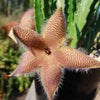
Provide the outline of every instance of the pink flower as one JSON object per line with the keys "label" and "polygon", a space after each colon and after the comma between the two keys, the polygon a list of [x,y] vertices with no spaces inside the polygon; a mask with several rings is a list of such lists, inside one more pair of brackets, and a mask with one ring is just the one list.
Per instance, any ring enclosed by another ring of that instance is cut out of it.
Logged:
{"label": "pink flower", "polygon": [[20,63],[16,69],[12,74],[11,72],[11,76],[14,75],[28,73],[35,71],[39,68],[40,68],[40,75],[42,82],[43,85],[49,99],[50,100],[54,99],[53,98],[54,93],[57,88],[59,84],[62,72],[61,69],[62,67],[69,68],[96,68],[100,67],[100,62],[97,61],[78,51],[67,46],[63,46],[64,43],[66,38],[65,24],[64,20],[64,16],[62,10],[62,8],[60,8],[53,14],[47,23],[47,24],[42,33],[43,34],[36,34],[38,33],[30,29],[26,29],[22,28],[19,26],[17,26],[12,29],[13,33],[9,32],[10,36],[12,33],[13,37],[13,38],[17,38],[29,48],[29,50],[25,52],[23,57]]}

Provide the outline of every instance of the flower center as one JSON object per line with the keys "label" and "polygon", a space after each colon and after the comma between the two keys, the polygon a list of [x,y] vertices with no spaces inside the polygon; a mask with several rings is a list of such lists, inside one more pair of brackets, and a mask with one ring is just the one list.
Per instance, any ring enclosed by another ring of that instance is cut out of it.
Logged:
{"label": "flower center", "polygon": [[50,55],[51,53],[51,52],[50,48],[45,48],[44,50],[46,54]]}

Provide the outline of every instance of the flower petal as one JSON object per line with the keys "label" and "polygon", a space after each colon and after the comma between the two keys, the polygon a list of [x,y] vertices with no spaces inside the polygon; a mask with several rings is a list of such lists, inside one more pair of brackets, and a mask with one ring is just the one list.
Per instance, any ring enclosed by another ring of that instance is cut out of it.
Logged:
{"label": "flower petal", "polygon": [[22,18],[20,22],[21,27],[28,29],[32,29],[35,30],[34,17],[32,16],[26,16]]}
{"label": "flower petal", "polygon": [[58,49],[57,49],[53,52],[55,57],[56,57],[56,59],[60,62],[63,67],[72,67],[75,68],[73,67],[78,68],[96,68],[100,67],[100,62],[95,60],[96,59],[91,58],[88,56],[79,51],[66,46],[67,47],[62,47]]}
{"label": "flower petal", "polygon": [[50,59],[46,58],[46,60],[43,65],[45,65],[41,67],[40,73],[42,82],[46,92],[49,99],[50,100],[54,99],[53,98],[54,93],[57,88],[60,81],[61,73],[61,67],[59,67],[59,65],[57,61],[54,60],[56,59],[48,58]]}
{"label": "flower petal", "polygon": [[38,59],[37,61],[31,50],[27,51],[24,53],[24,54],[22,59],[20,63],[13,73],[10,74],[10,76],[15,75],[27,73],[29,73],[35,71],[38,67],[39,69],[38,62],[39,64]]}
{"label": "flower petal", "polygon": [[46,42],[47,43],[49,47],[54,47],[54,48],[59,46],[63,45],[63,44],[65,41],[65,32],[66,34],[65,29],[65,25],[64,18],[62,10],[62,8],[61,8],[57,10],[54,14],[49,20],[43,32],[43,37],[45,38]]}
{"label": "flower petal", "polygon": [[43,49],[45,45],[45,44],[41,35],[38,34],[34,31],[28,29],[24,29],[18,26],[14,27],[12,29],[11,35],[9,32],[10,36],[11,36],[13,33],[15,37],[16,37],[23,43],[28,47],[33,48]]}
{"label": "flower petal", "polygon": [[23,17],[28,16],[34,16],[34,9],[32,9],[34,8],[30,9],[24,12],[23,16],[22,14],[20,21]]}
{"label": "flower petal", "polygon": [[16,43],[18,43],[16,38],[13,32],[13,28],[12,27],[8,35],[11,39],[14,39],[12,40]]}

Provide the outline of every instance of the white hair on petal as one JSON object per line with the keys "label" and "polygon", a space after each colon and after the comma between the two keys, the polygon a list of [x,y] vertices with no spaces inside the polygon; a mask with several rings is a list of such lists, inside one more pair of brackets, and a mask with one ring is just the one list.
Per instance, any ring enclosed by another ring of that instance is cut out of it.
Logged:
{"label": "white hair on petal", "polygon": [[21,62],[23,58],[23,57],[25,54],[28,50],[26,50],[26,52],[22,53],[21,57],[20,55],[20,59],[19,66]]}
{"label": "white hair on petal", "polygon": [[67,38],[66,38],[64,43],[63,46],[67,46]]}
{"label": "white hair on petal", "polygon": [[58,96],[59,88],[62,88],[63,86],[63,85],[65,78],[65,74],[66,70],[65,69],[69,70],[70,71],[83,72],[84,73],[85,72],[87,74],[89,70],[89,68],[84,69],[76,68],[66,68],[62,67],[62,72],[59,84],[54,94],[54,98],[56,98]]}
{"label": "white hair on petal", "polygon": [[45,28],[45,26],[46,26],[49,19],[45,20],[43,26],[42,24],[41,33],[42,35]]}
{"label": "white hair on petal", "polygon": [[40,69],[39,67],[36,71],[36,74],[40,75]]}
{"label": "white hair on petal", "polygon": [[25,77],[28,75],[25,73],[22,75]]}
{"label": "white hair on petal", "polygon": [[47,95],[47,94],[43,85],[40,75],[40,68],[36,70],[36,74],[37,82],[41,85],[43,94],[46,98],[48,98]]}
{"label": "white hair on petal", "polygon": [[89,72],[90,68],[83,68],[85,69],[76,68],[72,67],[74,68],[66,68],[62,67],[61,72],[61,76],[59,84],[54,94],[54,98],[56,98],[58,96],[59,88],[62,88],[63,87],[63,83],[65,82],[63,82],[65,78],[64,76],[65,74],[65,69],[69,70],[70,71],[82,72],[88,74],[88,70]]}
{"label": "white hair on petal", "polygon": [[77,50],[87,55],[88,55],[88,51],[85,49],[81,47],[77,48]]}
{"label": "white hair on petal", "polygon": [[[40,68],[36,69],[38,70],[28,73],[26,73],[25,72],[24,77],[29,76],[30,77],[35,76],[35,73],[37,73],[39,77],[40,72]],[[39,79],[37,80],[40,80],[40,76]]]}
{"label": "white hair on petal", "polygon": [[65,73],[64,68],[61,68],[61,75],[60,79],[59,84],[54,93],[53,98],[56,98],[58,96],[59,88],[62,88],[63,87],[64,75]]}
{"label": "white hair on petal", "polygon": [[15,75],[13,76],[15,77],[19,77],[21,75],[19,74]]}
{"label": "white hair on petal", "polygon": [[31,77],[35,75],[35,71],[27,74],[29,75],[27,76]]}
{"label": "white hair on petal", "polygon": [[26,28],[21,26],[21,24],[19,24],[19,27],[22,29],[32,31],[38,34],[34,29]]}
{"label": "white hair on petal", "polygon": [[70,71],[83,72],[84,74],[84,72],[88,73],[88,71],[92,68],[79,68],[75,67],[77,68],[73,67],[71,68],[69,67],[66,68]]}
{"label": "white hair on petal", "polygon": [[19,51],[21,52],[29,50],[29,48],[25,45],[17,38],[17,40],[19,44]]}

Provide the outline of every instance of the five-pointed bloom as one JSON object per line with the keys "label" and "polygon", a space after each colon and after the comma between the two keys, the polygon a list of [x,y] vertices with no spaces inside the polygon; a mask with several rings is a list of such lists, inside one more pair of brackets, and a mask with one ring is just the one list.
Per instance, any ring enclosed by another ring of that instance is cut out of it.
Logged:
{"label": "five-pointed bloom", "polygon": [[21,27],[27,28],[35,30],[34,17],[34,9],[30,9],[28,10],[21,16],[20,21],[19,23]]}
{"label": "five-pointed bloom", "polygon": [[54,93],[60,81],[61,75],[61,67],[72,68],[95,68],[100,67],[100,62],[97,61],[78,51],[67,46],[63,46],[63,45],[65,41],[66,34],[65,27],[64,16],[62,10],[62,8],[60,8],[53,14],[47,23],[46,28],[45,26],[44,30],[41,35],[34,31],[30,29],[21,28],[20,26],[17,26],[12,29],[13,33],[9,33],[9,35],[13,35],[13,38],[17,38],[29,48],[29,50],[25,52],[22,59],[20,63],[16,69],[11,75],[11,76],[14,75],[28,73],[35,71],[39,68],[40,68],[40,75],[42,82],[43,85],[49,99],[50,100],[54,99],[53,98]]}

